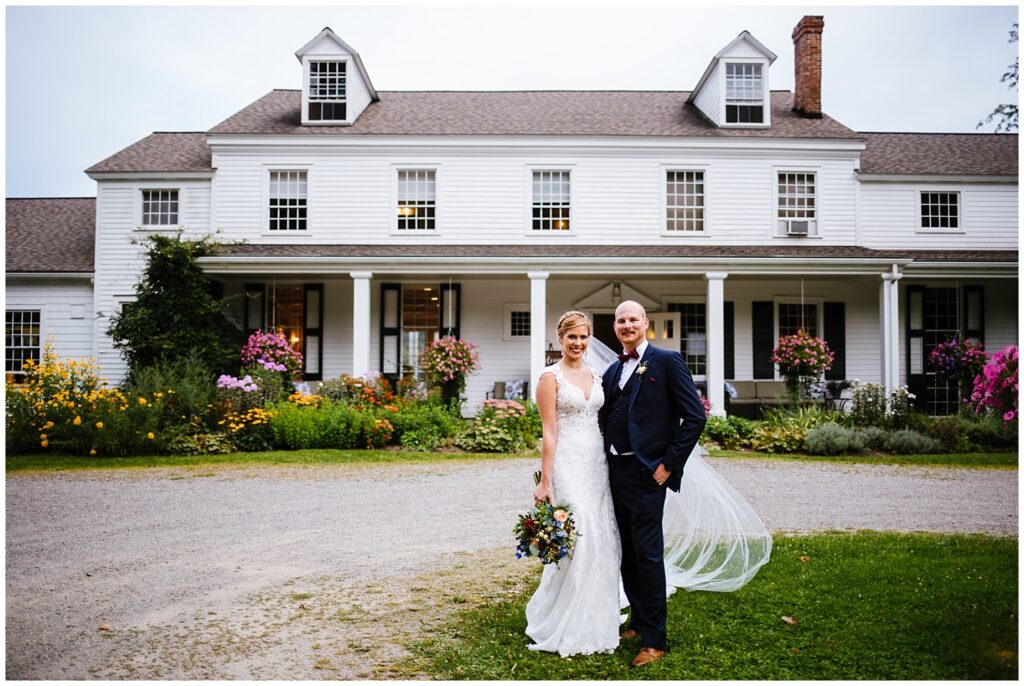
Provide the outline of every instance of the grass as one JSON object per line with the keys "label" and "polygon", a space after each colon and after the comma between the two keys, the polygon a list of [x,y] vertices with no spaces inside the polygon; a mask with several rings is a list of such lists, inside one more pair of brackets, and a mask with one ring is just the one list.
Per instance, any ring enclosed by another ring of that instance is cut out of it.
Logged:
{"label": "grass", "polygon": [[536,456],[532,454],[461,453],[412,452],[390,450],[298,450],[294,451],[273,451],[253,453],[234,453],[226,455],[93,457],[45,453],[6,456],[6,472],[23,471],[42,471],[163,467],[209,467],[221,465],[236,466],[271,465],[307,465],[447,462],[455,461],[513,459]]}
{"label": "grass", "polygon": [[[481,605],[457,614],[452,624],[413,646],[409,666],[440,679],[515,680],[598,679],[804,680],[873,679],[933,680],[1018,678],[1017,540],[982,536],[859,533],[777,538],[771,560],[745,588],[732,594],[679,592],[669,601],[668,632],[671,650],[664,660],[639,670],[627,665],[639,647],[637,640],[629,641],[614,654],[560,658],[557,654],[528,652],[523,609],[537,582],[510,600]],[[795,618],[799,625],[786,624],[783,617]]]}
{"label": "grass", "polygon": [[[44,453],[6,456],[6,472],[163,467],[206,467],[219,466],[365,464],[514,459],[537,456],[536,452],[515,454],[493,453],[457,453],[411,452],[392,450],[300,450],[251,453],[235,453],[227,455],[92,457]],[[1016,468],[1018,464],[1018,453],[974,453],[966,454],[818,456],[799,454],[774,454],[745,451],[718,450],[711,453],[713,457],[815,461],[839,463],[897,464],[965,467]]]}
{"label": "grass", "polygon": [[716,450],[709,453],[714,457],[771,459],[805,461],[822,461],[836,463],[891,464],[969,467],[1018,467],[1019,456],[1017,452],[926,454],[899,455],[891,454],[875,454],[828,456],[801,454],[775,454],[759,452],[732,450]]}

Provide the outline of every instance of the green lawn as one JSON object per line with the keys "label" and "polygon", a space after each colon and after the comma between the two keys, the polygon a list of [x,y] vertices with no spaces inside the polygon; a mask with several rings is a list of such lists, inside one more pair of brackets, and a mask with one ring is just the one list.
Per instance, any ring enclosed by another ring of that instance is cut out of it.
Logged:
{"label": "green lawn", "polygon": [[772,454],[759,452],[730,450],[717,450],[710,453],[714,457],[771,459],[805,461],[823,461],[839,463],[886,464],[899,464],[968,467],[1018,467],[1018,452],[999,453],[929,454],[896,455],[890,454],[825,456],[801,454]]}
{"label": "green lawn", "polygon": [[298,450],[294,451],[275,451],[252,453],[236,453],[225,455],[169,456],[89,457],[53,454],[8,455],[6,459],[7,472],[32,470],[107,469],[185,466],[200,466],[205,467],[221,465],[251,466],[256,465],[313,465],[383,463],[438,462],[469,460],[490,460],[513,459],[532,455],[525,454],[404,452],[384,450]]}
{"label": "green lawn", "polygon": [[[742,680],[901,679],[906,680],[1017,679],[1018,622],[1017,540],[980,536],[951,536],[862,533],[777,538],[771,560],[751,583],[734,594],[678,592],[669,602],[668,630],[671,652],[662,661],[638,670],[628,666],[639,645],[634,638],[613,654],[563,659],[553,654],[528,652],[523,609],[537,582],[531,582],[519,597],[467,610],[424,642],[414,644],[406,667],[443,679],[660,679]],[[799,625],[787,624],[781,617],[792,617]]]}
{"label": "green lawn", "polygon": [[[468,460],[498,460],[540,456],[536,452],[519,454],[410,452],[390,450],[300,450],[220,455],[182,456],[87,457],[46,453],[23,455],[7,455],[5,468],[8,472],[29,470],[44,471],[82,469],[104,469],[184,466],[206,467],[221,465],[303,465],[453,461]],[[832,457],[804,455],[780,455],[743,451],[714,451],[711,456],[731,458],[794,460],[852,463],[934,465],[963,467],[1016,468],[1018,463],[1018,453],[982,453],[960,454],[851,456]]]}

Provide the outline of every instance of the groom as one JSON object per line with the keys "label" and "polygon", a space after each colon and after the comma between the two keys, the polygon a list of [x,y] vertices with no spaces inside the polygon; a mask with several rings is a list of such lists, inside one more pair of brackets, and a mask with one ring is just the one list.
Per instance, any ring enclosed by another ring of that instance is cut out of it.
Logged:
{"label": "groom", "polygon": [[705,422],[705,412],[690,374],[679,352],[657,349],[647,341],[648,320],[644,308],[635,301],[624,301],[615,310],[614,331],[624,350],[618,364],[612,364],[603,376],[603,386],[606,400],[600,415],[609,470],[613,502],[622,544],[621,572],[625,591],[631,607],[629,626],[621,634],[622,640],[640,636],[642,648],[632,662],[632,666],[641,666],[662,658],[667,653],[666,620],[667,612],[663,530],[662,522],[666,488],[679,489],[685,463],[701,435]]}

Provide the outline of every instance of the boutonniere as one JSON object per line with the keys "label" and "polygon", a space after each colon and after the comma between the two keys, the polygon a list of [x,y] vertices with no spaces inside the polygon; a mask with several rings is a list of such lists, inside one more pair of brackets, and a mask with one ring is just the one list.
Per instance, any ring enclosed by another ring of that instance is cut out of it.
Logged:
{"label": "boutonniere", "polygon": [[635,373],[638,377],[642,375],[647,371],[647,363],[642,363],[636,368]]}

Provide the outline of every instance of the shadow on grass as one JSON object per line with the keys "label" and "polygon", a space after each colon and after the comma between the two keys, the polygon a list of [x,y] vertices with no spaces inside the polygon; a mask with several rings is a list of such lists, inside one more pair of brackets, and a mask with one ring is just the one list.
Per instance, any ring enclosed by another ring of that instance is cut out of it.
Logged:
{"label": "shadow on grass", "polygon": [[[516,599],[475,608],[459,615],[451,626],[412,646],[411,666],[442,679],[700,679],[704,680],[821,679],[902,679],[907,680],[1016,679],[1018,674],[1017,540],[990,537],[860,533],[778,538],[769,564],[744,588],[733,594],[678,592],[669,602],[668,633],[672,651],[664,660],[638,670],[627,665],[639,647],[636,640],[626,642],[615,654],[562,658],[553,654],[528,652],[523,607],[536,586],[535,581]],[[797,626],[784,622],[783,616],[797,620]]]}

